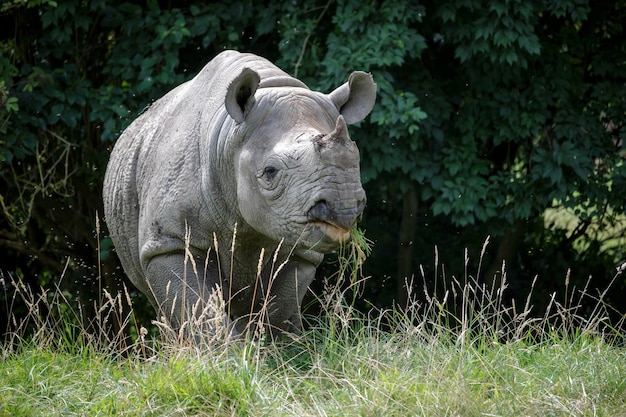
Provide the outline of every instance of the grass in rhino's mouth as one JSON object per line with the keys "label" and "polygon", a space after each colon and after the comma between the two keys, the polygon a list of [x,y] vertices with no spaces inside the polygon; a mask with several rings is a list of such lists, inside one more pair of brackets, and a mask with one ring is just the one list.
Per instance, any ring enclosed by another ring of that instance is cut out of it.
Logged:
{"label": "grass in rhino's mouth", "polygon": [[369,240],[365,237],[365,232],[356,226],[353,226],[350,230],[350,239],[346,244],[348,247],[347,261],[357,268],[360,268],[366,259],[371,253],[372,246],[373,242]]}
{"label": "grass in rhino's mouth", "polygon": [[349,231],[350,236],[349,240],[341,242],[338,253],[339,273],[340,280],[348,274],[352,285],[356,285],[360,278],[361,267],[367,258],[371,253],[371,249],[373,242],[369,240],[365,237],[365,232],[354,225]]}

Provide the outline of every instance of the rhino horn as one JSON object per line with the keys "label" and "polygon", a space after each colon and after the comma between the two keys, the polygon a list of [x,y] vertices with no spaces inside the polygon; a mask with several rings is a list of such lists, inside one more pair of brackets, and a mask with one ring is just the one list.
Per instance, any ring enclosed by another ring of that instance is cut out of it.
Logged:
{"label": "rhino horn", "polygon": [[325,147],[330,146],[334,144],[345,144],[350,142],[351,140],[348,134],[348,130],[347,125],[342,114],[337,119],[336,124],[334,130],[326,135],[321,135],[313,139],[316,144],[320,147]]}

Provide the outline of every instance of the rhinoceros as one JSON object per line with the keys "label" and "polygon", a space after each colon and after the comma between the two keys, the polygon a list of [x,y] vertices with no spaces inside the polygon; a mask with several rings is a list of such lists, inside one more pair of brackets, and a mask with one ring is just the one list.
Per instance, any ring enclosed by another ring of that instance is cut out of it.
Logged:
{"label": "rhinoceros", "polygon": [[227,306],[223,319],[233,334],[241,334],[251,317],[264,306],[266,319],[273,334],[298,333],[301,329],[300,305],[324,255],[335,250],[350,237],[349,231],[362,215],[367,198],[360,182],[359,152],[346,127],[363,120],[374,107],[376,87],[371,74],[353,71],[346,82],[328,94],[312,91],[302,81],[290,76],[266,59],[252,54],[225,50],[211,60],[194,78],[180,85],[155,102],[120,135],[111,154],[104,181],[105,220],[123,268],[131,282],[146,295],[159,315],[178,329],[198,312],[198,306],[218,287]]}

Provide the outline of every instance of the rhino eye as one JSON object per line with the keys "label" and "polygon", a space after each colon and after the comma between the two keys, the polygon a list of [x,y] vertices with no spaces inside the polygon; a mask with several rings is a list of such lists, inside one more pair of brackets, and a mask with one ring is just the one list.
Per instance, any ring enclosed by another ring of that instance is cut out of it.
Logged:
{"label": "rhino eye", "polygon": [[273,181],[276,176],[278,172],[278,169],[272,166],[268,166],[264,168],[263,173],[263,177],[266,181],[270,182]]}

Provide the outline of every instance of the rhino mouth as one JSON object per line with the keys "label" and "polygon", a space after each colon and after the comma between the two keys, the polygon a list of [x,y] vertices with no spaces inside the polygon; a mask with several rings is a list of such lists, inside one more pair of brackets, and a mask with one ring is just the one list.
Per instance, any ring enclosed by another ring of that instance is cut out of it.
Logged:
{"label": "rhino mouth", "polygon": [[322,221],[318,220],[310,223],[311,224],[319,228],[319,229],[323,234],[326,239],[324,240],[329,240],[334,243],[339,243],[339,244],[347,242],[350,238],[350,230],[328,221]]}
{"label": "rhino mouth", "polygon": [[362,211],[362,206],[352,209],[338,211],[334,209],[333,205],[329,204],[326,199],[320,199],[307,211],[308,223],[316,229],[321,235],[320,243],[324,243],[328,245],[337,246],[350,240],[350,227],[355,224]]}

